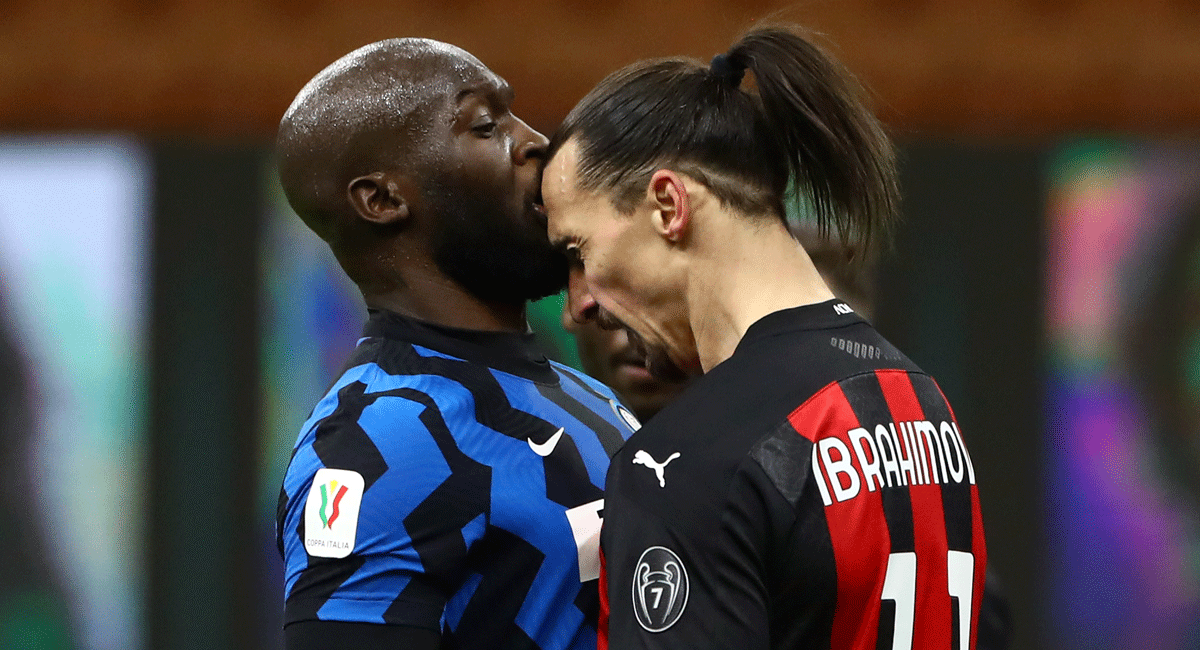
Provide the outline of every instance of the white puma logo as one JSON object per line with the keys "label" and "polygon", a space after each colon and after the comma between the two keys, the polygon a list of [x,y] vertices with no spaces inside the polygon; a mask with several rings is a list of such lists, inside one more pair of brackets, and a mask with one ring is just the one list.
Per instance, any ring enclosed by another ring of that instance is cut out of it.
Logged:
{"label": "white puma logo", "polygon": [[675,452],[667,458],[665,462],[659,463],[656,461],[644,450],[638,450],[635,454],[633,460],[633,464],[641,464],[653,470],[657,477],[661,487],[665,487],[664,469],[672,461],[680,456],[680,452]]}

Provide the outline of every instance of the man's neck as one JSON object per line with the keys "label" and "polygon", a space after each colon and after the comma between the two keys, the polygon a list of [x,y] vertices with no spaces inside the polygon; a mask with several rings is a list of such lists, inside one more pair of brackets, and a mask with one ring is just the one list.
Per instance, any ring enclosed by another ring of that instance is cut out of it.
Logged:
{"label": "man's neck", "polygon": [[387,310],[428,323],[468,330],[523,333],[528,329],[525,301],[516,304],[485,302],[475,297],[456,283],[437,273],[411,273],[406,279],[404,286],[378,290],[371,290],[361,286],[367,307]]}
{"label": "man's neck", "polygon": [[756,224],[739,215],[731,215],[726,219],[712,220],[713,229],[703,238],[714,248],[696,257],[687,293],[688,311],[702,367],[707,372],[731,356],[750,326],[768,314],[784,309],[821,302],[834,298],[805,251],[790,235],[782,223]]}

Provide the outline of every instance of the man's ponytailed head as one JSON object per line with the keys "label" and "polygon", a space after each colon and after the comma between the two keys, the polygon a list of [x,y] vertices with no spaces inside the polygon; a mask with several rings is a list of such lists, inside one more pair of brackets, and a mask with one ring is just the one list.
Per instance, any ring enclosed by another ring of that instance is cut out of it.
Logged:
{"label": "man's ponytailed head", "polygon": [[[790,27],[759,27],[747,33],[709,67],[693,59],[661,59],[636,63],[608,76],[571,111],[551,141],[550,158],[567,141],[578,140],[578,184],[581,189],[608,192],[616,208],[628,214],[645,194],[648,179],[658,169],[669,168],[696,178],[724,203],[746,214],[784,217],[789,185],[803,189],[821,233],[832,232],[863,251],[879,236],[885,236],[898,215],[899,195],[893,147],[880,124],[863,102],[861,87],[847,70],[808,39]],[[754,89],[743,89],[742,72],[752,73]]]}

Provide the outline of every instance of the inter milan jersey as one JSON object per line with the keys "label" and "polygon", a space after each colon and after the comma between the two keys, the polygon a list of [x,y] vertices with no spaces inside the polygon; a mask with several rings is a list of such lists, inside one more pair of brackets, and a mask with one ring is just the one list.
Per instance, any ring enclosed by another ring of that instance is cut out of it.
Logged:
{"label": "inter milan jersey", "polygon": [[638,425],[605,386],[540,356],[527,336],[454,330],[426,325],[387,312],[373,311],[361,340],[342,374],[302,428],[284,481],[278,519],[281,551],[286,563],[285,624],[313,620],[405,625],[441,631],[446,648],[595,648],[599,565],[598,545],[603,486],[610,457]]}
{"label": "inter milan jersey", "polygon": [[772,313],[751,326],[731,357],[713,369],[628,441],[610,465],[602,546],[601,648],[824,648],[854,650],[929,648],[960,650],[974,647],[987,559],[974,470],[952,411],[936,384],[841,302],[832,301]]}

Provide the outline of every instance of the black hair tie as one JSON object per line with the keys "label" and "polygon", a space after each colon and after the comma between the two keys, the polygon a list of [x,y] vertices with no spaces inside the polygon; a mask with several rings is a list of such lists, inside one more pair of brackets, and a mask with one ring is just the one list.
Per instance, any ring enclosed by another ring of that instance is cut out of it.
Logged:
{"label": "black hair tie", "polygon": [[732,61],[730,57],[726,54],[718,54],[712,58],[710,66],[710,72],[719,79],[729,84],[733,88],[739,87],[744,77],[746,67],[739,63]]}

